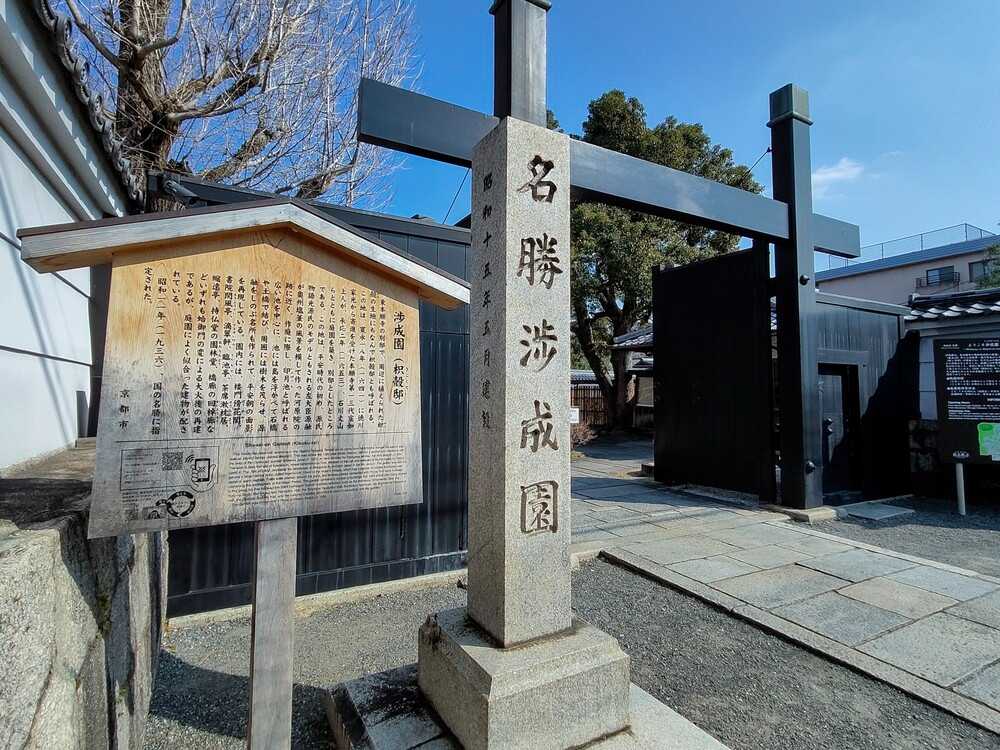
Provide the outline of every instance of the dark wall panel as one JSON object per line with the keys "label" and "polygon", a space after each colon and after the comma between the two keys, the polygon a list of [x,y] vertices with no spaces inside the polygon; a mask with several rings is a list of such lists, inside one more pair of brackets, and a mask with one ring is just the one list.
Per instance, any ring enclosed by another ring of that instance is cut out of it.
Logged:
{"label": "dark wall panel", "polygon": [[854,364],[857,372],[861,420],[860,448],[862,476],[860,490],[867,499],[903,494],[910,491],[908,420],[917,414],[917,390],[916,386],[917,356],[915,336],[901,338],[903,322],[898,315],[837,305],[820,303],[817,329],[821,362],[832,364]]}
{"label": "dark wall panel", "polygon": [[[455,569],[465,566],[467,529],[467,473],[468,309],[464,306],[448,312],[421,301],[421,387],[424,502],[420,505],[312,516],[299,519],[297,590],[299,595]],[[249,603],[253,563],[253,524],[235,524],[170,532],[168,615],[172,616]],[[357,228],[462,278],[466,278],[468,244],[442,239],[440,227],[375,215],[367,225],[363,214]],[[389,231],[386,226],[399,226],[402,231]],[[448,229],[450,235],[462,233]]]}
{"label": "dark wall panel", "polygon": [[766,296],[768,271],[766,251],[752,249],[676,268],[657,270],[654,274],[655,477],[660,481],[685,482],[770,495],[773,485],[770,415],[771,410],[769,300]]}

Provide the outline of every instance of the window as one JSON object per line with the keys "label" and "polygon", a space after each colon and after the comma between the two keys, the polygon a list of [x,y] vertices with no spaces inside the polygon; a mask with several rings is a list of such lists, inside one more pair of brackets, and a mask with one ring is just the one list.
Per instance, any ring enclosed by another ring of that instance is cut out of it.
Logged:
{"label": "window", "polygon": [[995,266],[995,261],[991,260],[982,260],[969,263],[970,281],[976,282],[984,278],[994,270]]}
{"label": "window", "polygon": [[930,286],[953,283],[957,282],[954,266],[948,266],[931,269],[926,270],[926,285]]}

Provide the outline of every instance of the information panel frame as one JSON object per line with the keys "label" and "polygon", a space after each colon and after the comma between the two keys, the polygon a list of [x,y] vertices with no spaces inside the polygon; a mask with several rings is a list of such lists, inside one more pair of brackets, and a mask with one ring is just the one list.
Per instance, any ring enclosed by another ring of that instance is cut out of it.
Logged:
{"label": "information panel frame", "polygon": [[973,338],[940,338],[933,341],[935,385],[939,427],[938,438],[938,449],[941,460],[947,463],[995,464],[1000,462],[1000,337],[977,337]]}
{"label": "information panel frame", "polygon": [[421,503],[419,301],[416,291],[302,234],[272,227],[166,243],[114,257],[89,537],[280,518]]}

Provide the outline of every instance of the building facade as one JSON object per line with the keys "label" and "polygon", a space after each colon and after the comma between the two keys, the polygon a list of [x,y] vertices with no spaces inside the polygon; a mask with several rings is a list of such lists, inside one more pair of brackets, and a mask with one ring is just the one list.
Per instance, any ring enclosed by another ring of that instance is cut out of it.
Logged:
{"label": "building facade", "polygon": [[970,239],[898,254],[870,261],[816,272],[817,289],[828,293],[901,305],[906,305],[912,296],[962,292],[978,289],[980,280],[988,273],[990,248],[1000,245],[1000,237],[977,230],[984,235]]}
{"label": "building facade", "polygon": [[0,317],[5,322],[0,333],[0,382],[7,396],[0,407],[0,420],[16,427],[0,434],[0,471],[65,447],[87,433],[88,408],[99,381],[91,365],[99,363],[101,342],[91,340],[91,318],[101,315],[102,274],[85,269],[39,276],[20,260],[16,231],[22,227],[69,222],[123,214],[140,193],[100,108],[89,96],[85,68],[81,66],[47,0],[14,0],[0,5],[0,246]]}

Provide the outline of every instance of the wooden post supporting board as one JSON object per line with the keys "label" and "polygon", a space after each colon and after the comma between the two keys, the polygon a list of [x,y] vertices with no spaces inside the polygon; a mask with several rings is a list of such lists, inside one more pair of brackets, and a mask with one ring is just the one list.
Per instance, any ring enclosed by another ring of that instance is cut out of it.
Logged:
{"label": "wooden post supporting board", "polygon": [[297,517],[257,521],[252,613],[250,716],[247,737],[248,750],[284,750],[291,747],[292,673],[294,642],[294,615]]}
{"label": "wooden post supporting board", "polygon": [[960,516],[966,516],[966,501],[965,490],[964,467],[960,460],[955,463],[956,485],[958,508],[958,512]]}

